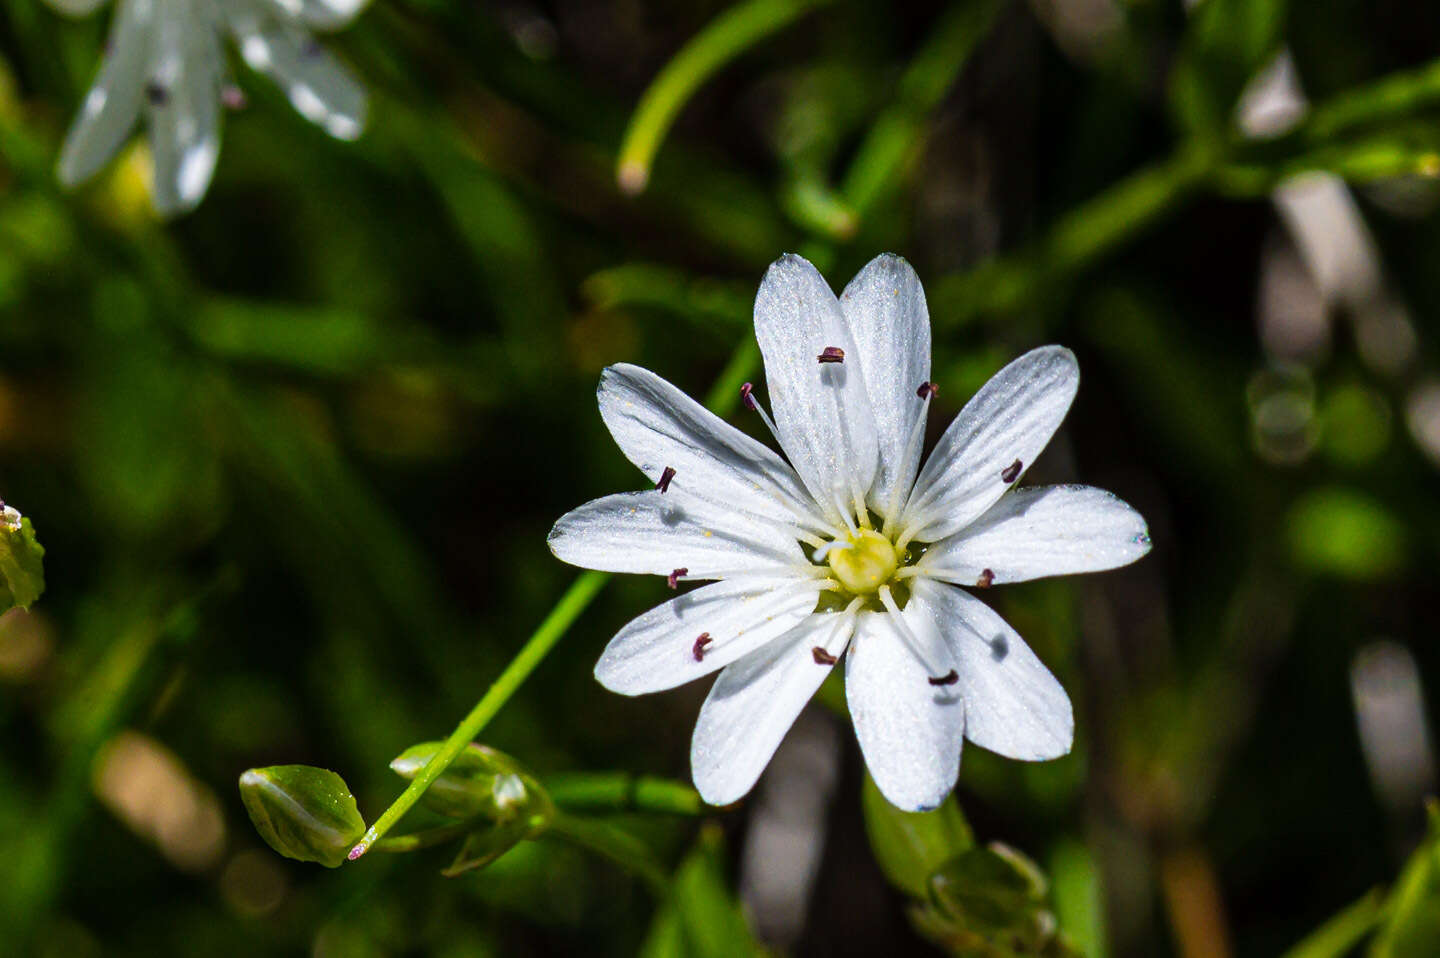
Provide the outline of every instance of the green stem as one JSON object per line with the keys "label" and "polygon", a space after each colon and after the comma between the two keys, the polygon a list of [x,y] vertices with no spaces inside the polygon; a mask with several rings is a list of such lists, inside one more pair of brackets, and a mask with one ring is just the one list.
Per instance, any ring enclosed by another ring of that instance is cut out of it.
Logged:
{"label": "green stem", "polygon": [[481,827],[492,827],[495,823],[489,819],[477,818],[458,822],[397,836],[379,839],[373,843],[372,847],[375,851],[391,853],[405,853],[447,843],[457,838],[462,837]]}
{"label": "green stem", "polygon": [[546,791],[556,804],[571,810],[597,811],[640,811],[689,816],[701,814],[706,809],[698,793],[688,784],[665,779],[616,772],[558,776],[545,782]]}
{"label": "green stem", "polygon": [[[402,818],[517,691],[611,578],[608,573],[590,571],[582,574],[571,585],[496,681],[445,741],[442,746],[396,800],[375,821],[348,854],[351,862],[362,856]],[[719,415],[726,415],[737,403],[742,382],[752,375],[759,358],[758,345],[748,336],[734,352],[707,399],[707,406]]]}
{"label": "green stem", "polygon": [[644,880],[658,898],[663,899],[669,894],[669,881],[667,875],[648,847],[632,835],[606,823],[569,816],[561,813],[550,822],[546,833],[566,840],[601,855]]}
{"label": "green stem", "polygon": [[589,570],[577,578],[491,687],[445,741],[442,747],[401,794],[370,827],[348,856],[352,861],[361,856],[407,813],[433,783],[499,711],[541,662],[609,580],[609,574]]}
{"label": "green stem", "polygon": [[617,179],[622,191],[634,195],[643,191],[648,182],[655,154],[678,113],[702,83],[720,68],[757,41],[789,24],[805,12],[830,0],[749,0],[724,12],[687,43],[663,69],[643,95],[627,129],[620,151],[617,167]]}

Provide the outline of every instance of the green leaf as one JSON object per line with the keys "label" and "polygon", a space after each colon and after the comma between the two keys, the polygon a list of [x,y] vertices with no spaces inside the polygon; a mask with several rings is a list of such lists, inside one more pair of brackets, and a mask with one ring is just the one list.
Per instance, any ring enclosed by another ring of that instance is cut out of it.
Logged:
{"label": "green leaf", "polygon": [[1235,105],[1249,80],[1277,53],[1282,43],[1286,14],[1285,0],[1205,0],[1194,9],[1171,76],[1171,103],[1177,118],[1185,129],[1215,139],[1225,137],[1231,129]]}
{"label": "green leaf", "polygon": [[0,501],[0,614],[14,607],[29,608],[39,597],[45,588],[42,559],[46,550],[37,542],[31,521],[16,510]]}
{"label": "green leaf", "polygon": [[241,797],[252,822],[261,836],[276,851],[287,858],[319,863],[332,868],[344,863],[349,851],[365,831],[365,823],[344,780],[333,771],[301,765],[289,765],[247,770],[240,778]]}
{"label": "green leaf", "polygon": [[1381,889],[1375,889],[1331,918],[1284,954],[1283,958],[1343,958],[1351,953],[1357,944],[1373,930],[1385,913],[1385,898]]}
{"label": "green leaf", "polygon": [[973,847],[973,835],[953,794],[935,811],[917,813],[901,811],[886,801],[867,773],[862,789],[862,805],[867,836],[881,870],[892,884],[916,898],[924,898],[927,893],[930,877],[941,865]]}
{"label": "green leaf", "polygon": [[1429,827],[1426,837],[1407,863],[1391,894],[1388,917],[1374,941],[1370,952],[1371,958],[1426,958],[1435,954],[1435,943],[1440,940],[1440,804],[1432,799],[1428,805]]}
{"label": "green leaf", "polygon": [[763,954],[763,948],[754,937],[747,920],[726,879],[723,861],[723,834],[718,826],[711,824],[703,828],[695,847],[677,870],[674,881],[674,900],[687,946],[685,954],[701,958],[726,958],[730,956]]}
{"label": "green leaf", "polygon": [[[540,814],[547,818],[553,814],[553,806],[543,788],[510,756],[477,743],[470,743],[427,791],[421,801],[428,809],[446,817],[464,819],[480,816],[497,822]],[[407,780],[414,779],[442,747],[443,742],[425,742],[410,747],[390,763],[391,769]]]}

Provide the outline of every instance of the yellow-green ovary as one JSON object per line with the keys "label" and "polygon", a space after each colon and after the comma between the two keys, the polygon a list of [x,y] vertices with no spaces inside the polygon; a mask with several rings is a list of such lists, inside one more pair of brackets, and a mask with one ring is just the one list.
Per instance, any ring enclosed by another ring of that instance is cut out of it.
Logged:
{"label": "yellow-green ovary", "polygon": [[865,529],[848,538],[848,542],[838,540],[828,551],[827,560],[835,578],[850,592],[857,595],[871,594],[890,581],[898,567],[897,554],[890,540],[876,531]]}

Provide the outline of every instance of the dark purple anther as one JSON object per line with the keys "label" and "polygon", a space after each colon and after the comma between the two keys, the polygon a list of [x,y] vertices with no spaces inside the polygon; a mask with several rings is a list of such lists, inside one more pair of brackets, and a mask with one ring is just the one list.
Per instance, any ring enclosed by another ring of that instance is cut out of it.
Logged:
{"label": "dark purple anther", "polygon": [[675,590],[678,588],[678,582],[679,578],[688,574],[688,568],[682,567],[673,570],[667,577],[667,584],[670,589]]}
{"label": "dark purple anther", "polygon": [[666,493],[670,485],[676,474],[676,470],[672,467],[666,466],[662,472],[661,476],[656,485],[660,493]]}
{"label": "dark purple anther", "polygon": [[145,96],[150,104],[157,107],[164,106],[168,101],[169,97],[169,93],[166,87],[157,81],[151,81],[145,85]]}
{"label": "dark purple anther", "polygon": [[931,398],[935,397],[939,393],[938,385],[932,382],[927,381],[920,384],[917,390],[917,396],[922,399]]}
{"label": "dark purple anther", "polygon": [[248,104],[248,100],[243,91],[237,86],[233,84],[225,84],[221,89],[220,96],[222,105],[227,109],[234,111],[244,109]]}
{"label": "dark purple anther", "polygon": [[1001,476],[1002,481],[1007,484],[1013,483],[1018,477],[1022,468],[1022,461],[1017,458],[1012,464],[1002,471]]}
{"label": "dark purple anther", "polygon": [[994,571],[985,567],[982,571],[975,584],[979,588],[987,588],[991,587],[994,581]]}
{"label": "dark purple anther", "polygon": [[827,346],[822,351],[817,357],[817,361],[822,364],[843,363],[844,359],[844,351],[841,347]]}
{"label": "dark purple anther", "polygon": [[745,381],[740,390],[742,404],[748,410],[754,411],[756,408],[756,402],[753,397],[753,384]]}
{"label": "dark purple anther", "polygon": [[707,632],[700,634],[695,641],[692,648],[692,653],[695,661],[699,662],[703,660],[706,648],[712,641],[710,634]]}
{"label": "dark purple anther", "polygon": [[812,647],[812,656],[814,661],[817,665],[830,666],[836,664],[838,658],[819,646]]}
{"label": "dark purple anther", "polygon": [[929,677],[928,681],[930,685],[938,687],[952,685],[958,682],[959,677],[957,671],[952,668],[946,675],[939,677]]}

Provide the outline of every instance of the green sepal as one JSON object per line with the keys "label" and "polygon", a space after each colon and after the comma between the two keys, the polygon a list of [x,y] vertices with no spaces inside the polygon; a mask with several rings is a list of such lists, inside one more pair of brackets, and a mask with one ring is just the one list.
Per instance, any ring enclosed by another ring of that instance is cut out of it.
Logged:
{"label": "green sepal", "polygon": [[[487,746],[471,742],[426,792],[421,801],[425,808],[448,818],[463,819],[481,817],[498,822],[540,816],[547,820],[553,816],[554,808],[549,796],[534,778],[513,758]],[[407,781],[416,777],[443,746],[443,742],[426,742],[409,747],[390,763],[390,768]]]}
{"label": "green sepal", "polygon": [[261,836],[275,851],[288,858],[317,863],[333,868],[344,863],[350,850],[366,831],[366,825],[344,780],[333,771],[301,765],[288,765],[246,770],[239,781],[242,800],[253,824]]}
{"label": "green sepal", "polygon": [[949,796],[938,809],[928,812],[905,812],[890,804],[883,796],[867,773],[862,788],[862,806],[866,832],[877,863],[891,884],[915,898],[924,898],[928,892],[930,876],[943,864],[973,847],[974,841],[970,828],[954,796]]}
{"label": "green sepal", "polygon": [[1038,866],[1018,852],[997,842],[988,846],[972,848],[947,862],[929,878],[929,900],[913,914],[918,931],[961,952],[990,955],[1067,956],[1074,952],[1058,935],[1056,919],[1045,903],[1049,885]]}
{"label": "green sepal", "polygon": [[37,541],[31,521],[16,510],[0,501],[0,614],[14,607],[29,608],[44,592],[43,558],[45,550]]}
{"label": "green sepal", "polygon": [[468,872],[486,867],[524,840],[531,838],[545,829],[546,820],[542,818],[518,818],[498,824],[492,828],[470,832],[451,864],[440,873],[446,877],[455,877]]}

